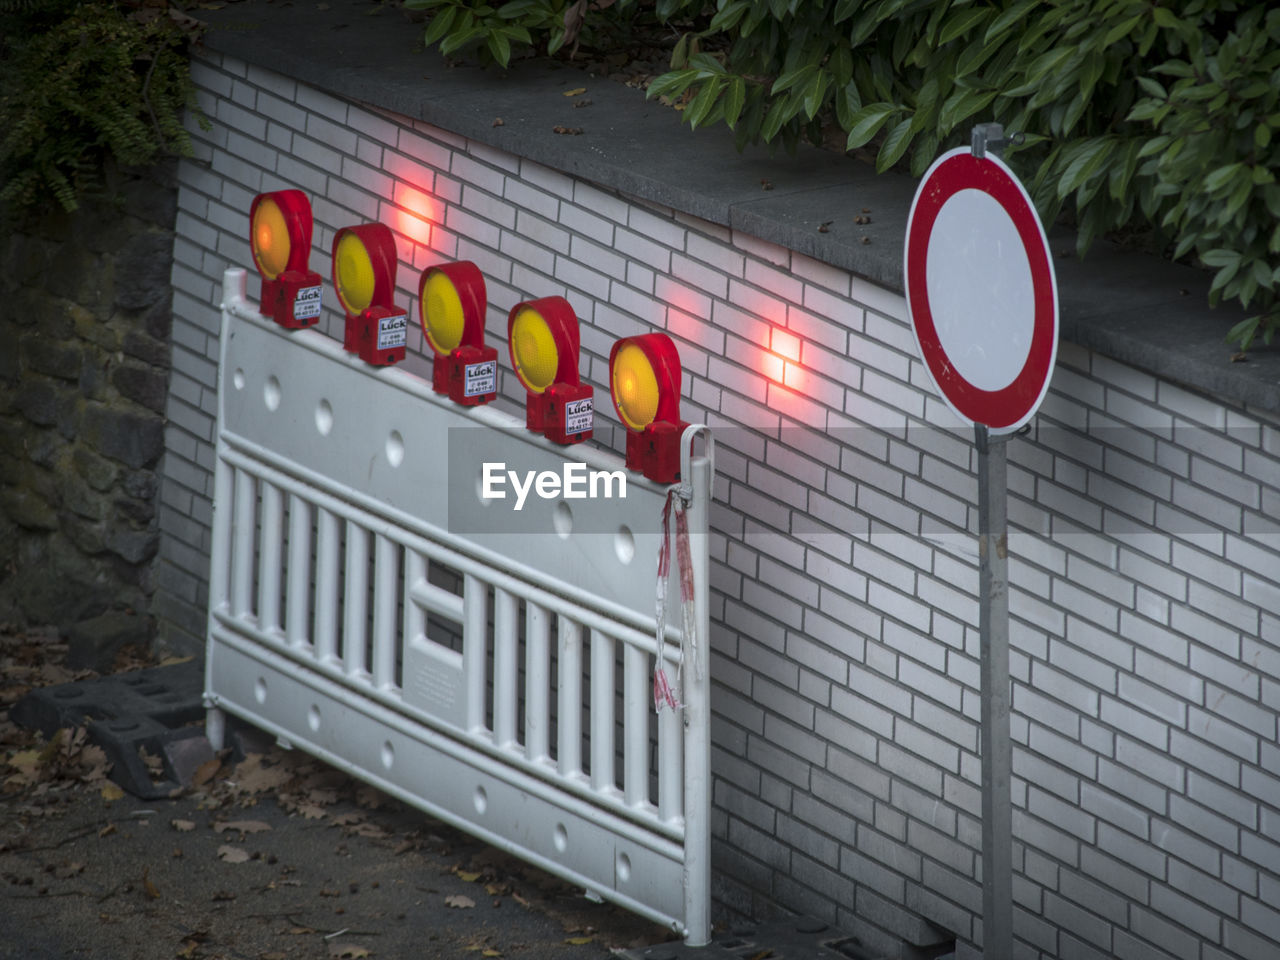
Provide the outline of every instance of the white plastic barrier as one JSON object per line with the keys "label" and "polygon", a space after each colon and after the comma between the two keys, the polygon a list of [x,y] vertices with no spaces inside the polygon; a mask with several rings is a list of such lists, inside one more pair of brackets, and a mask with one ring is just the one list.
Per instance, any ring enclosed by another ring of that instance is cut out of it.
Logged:
{"label": "white plastic barrier", "polygon": [[[316,330],[284,331],[245,300],[245,271],[228,270],[224,289],[206,681],[209,738],[220,747],[227,711],[451,824],[679,932],[695,947],[709,941],[708,511],[713,467],[709,436],[704,457],[689,454],[696,427],[687,432],[682,477],[694,585],[693,636],[684,637],[674,557],[663,642],[656,641],[655,581],[667,490],[628,472],[625,497],[526,499],[520,512],[481,494],[484,462],[503,462],[520,471],[562,471],[567,460],[607,474],[623,469],[620,458],[584,445],[562,448],[526,431],[523,422],[495,409],[457,407],[404,369],[369,367]],[[655,714],[651,683],[656,655],[678,687],[683,709]]]}

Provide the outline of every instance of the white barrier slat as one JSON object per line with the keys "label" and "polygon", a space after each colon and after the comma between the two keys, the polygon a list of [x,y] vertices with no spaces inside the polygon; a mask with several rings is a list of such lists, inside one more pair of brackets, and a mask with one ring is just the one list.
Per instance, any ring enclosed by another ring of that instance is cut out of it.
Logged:
{"label": "white barrier slat", "polygon": [[592,629],[590,645],[590,774],[592,789],[601,793],[616,791],[614,758],[615,754],[615,646],[613,638],[599,630]]}
{"label": "white barrier slat", "polygon": [[493,678],[493,709],[495,742],[501,747],[512,747],[517,741],[518,695],[518,642],[517,599],[512,593],[500,588],[494,592]]}
{"label": "white barrier slat", "polygon": [[397,544],[386,536],[380,534],[375,537],[374,596],[372,668],[372,681],[375,687],[383,689],[392,687],[395,683],[396,643],[395,621],[400,552]]}
{"label": "white barrier slat", "polygon": [[261,486],[261,531],[258,547],[259,562],[258,605],[258,622],[266,633],[278,633],[280,628],[281,564],[283,533],[283,498],[280,489],[274,484],[263,482]]}
{"label": "white barrier slat", "polygon": [[624,651],[624,801],[632,807],[649,803],[649,714],[652,698],[646,695],[649,659],[644,651],[626,644]]}
{"label": "white barrier slat", "polygon": [[332,662],[337,660],[338,626],[337,612],[340,587],[340,534],[339,519],[333,512],[321,507],[317,511],[316,566],[314,605],[315,609],[313,630],[316,659],[322,662]]}
{"label": "white barrier slat", "polygon": [[252,598],[256,513],[256,485],[253,476],[246,471],[238,469],[235,473],[234,496],[232,507],[232,541],[231,581],[232,589],[231,606],[236,616],[248,617],[253,615]]}
{"label": "white barrier slat", "polygon": [[582,693],[582,627],[566,616],[558,617],[558,649],[557,718],[557,764],[560,775],[565,778],[578,778],[582,775],[581,752],[582,735],[581,722],[583,708]]}
{"label": "white barrier slat", "polygon": [[305,648],[312,644],[310,625],[310,598],[312,531],[310,506],[299,493],[295,492],[289,496],[289,534],[286,609],[286,633],[290,647]]}
{"label": "white barrier slat", "polygon": [[525,755],[530,761],[541,761],[549,758],[549,714],[550,670],[549,643],[550,618],[544,607],[530,601],[526,604],[525,713]]}
{"label": "white barrier slat", "polygon": [[343,602],[342,657],[348,674],[354,678],[367,679],[369,673],[367,660],[368,624],[368,533],[356,523],[348,521],[345,530],[346,548]]}

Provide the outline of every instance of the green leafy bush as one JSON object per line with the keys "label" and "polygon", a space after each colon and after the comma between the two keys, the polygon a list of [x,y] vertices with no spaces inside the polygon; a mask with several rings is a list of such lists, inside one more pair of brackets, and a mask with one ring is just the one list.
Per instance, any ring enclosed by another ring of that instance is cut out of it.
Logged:
{"label": "green leafy bush", "polygon": [[147,165],[168,152],[190,153],[190,142],[182,123],[182,110],[193,98],[186,54],[187,32],[161,8],[93,0],[0,0],[0,181],[0,209],[9,219],[47,207],[50,196],[67,211],[76,209],[81,197],[99,186],[102,160],[109,155],[123,165]]}
{"label": "green leafy bush", "polygon": [[723,123],[734,130],[740,147],[757,140],[794,146],[805,135],[816,142],[834,128],[843,132],[846,150],[872,149],[879,171],[902,166],[918,177],[942,149],[966,142],[971,124],[994,119],[1023,137],[1005,156],[1025,179],[1046,222],[1065,216],[1077,227],[1081,254],[1097,236],[1120,230],[1175,258],[1190,258],[1214,271],[1211,298],[1235,300],[1258,312],[1228,334],[1245,349],[1258,337],[1269,344],[1280,323],[1280,189],[1274,178],[1280,154],[1280,10],[1238,0],[1197,0],[1167,5],[1151,0],[719,0],[656,0],[656,4],[514,0],[498,7],[466,0],[408,0],[408,5],[436,11],[425,38],[448,52],[479,46],[504,66],[516,50],[535,48],[554,54],[570,37],[585,41],[596,17],[651,19],[679,28],[669,71],[649,84],[648,95],[676,102],[692,127]]}

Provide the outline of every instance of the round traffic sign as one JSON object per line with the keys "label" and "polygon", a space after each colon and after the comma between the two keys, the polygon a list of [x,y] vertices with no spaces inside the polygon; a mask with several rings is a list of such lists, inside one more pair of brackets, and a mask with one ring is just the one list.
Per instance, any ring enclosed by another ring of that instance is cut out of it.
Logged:
{"label": "round traffic sign", "polygon": [[982,423],[995,433],[1010,433],[1022,427],[1034,414],[1047,391],[1056,356],[1058,333],[1058,307],[1056,281],[1046,236],[1028,193],[1010,169],[996,156],[975,157],[968,148],[958,148],[941,155],[927,171],[915,195],[909,216],[904,254],[904,274],[908,311],[918,348],[937,389],[952,410],[967,423]]}

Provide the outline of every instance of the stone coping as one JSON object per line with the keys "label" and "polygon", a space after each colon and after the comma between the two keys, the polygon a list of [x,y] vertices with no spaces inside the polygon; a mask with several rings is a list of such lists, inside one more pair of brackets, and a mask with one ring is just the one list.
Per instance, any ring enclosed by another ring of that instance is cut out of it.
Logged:
{"label": "stone coping", "polygon": [[[447,66],[442,56],[422,48],[422,25],[409,21],[399,6],[351,0],[291,4],[246,0],[214,10],[192,10],[208,24],[203,46],[296,79],[321,90],[412,118],[560,171],[748,234],[810,256],[901,294],[903,236],[916,181],[900,174],[879,174],[860,161],[803,146],[795,156],[761,147],[736,152],[731,133],[722,127],[690,131],[677,112],[646,100],[642,92],[562,63],[523,61],[506,71],[469,65]],[[1252,350],[1247,361],[1233,364],[1224,332],[1247,313],[1236,306],[1207,307],[1208,274],[1098,242],[1082,262],[1074,256],[1074,235],[1056,228],[1050,234],[1059,288],[1062,338],[1225,400],[1280,414],[1280,345]],[[575,110],[564,90],[586,85],[592,106]],[[855,225],[852,218],[865,207],[873,212],[871,225]],[[555,134],[556,125],[582,128],[582,135]]]}

